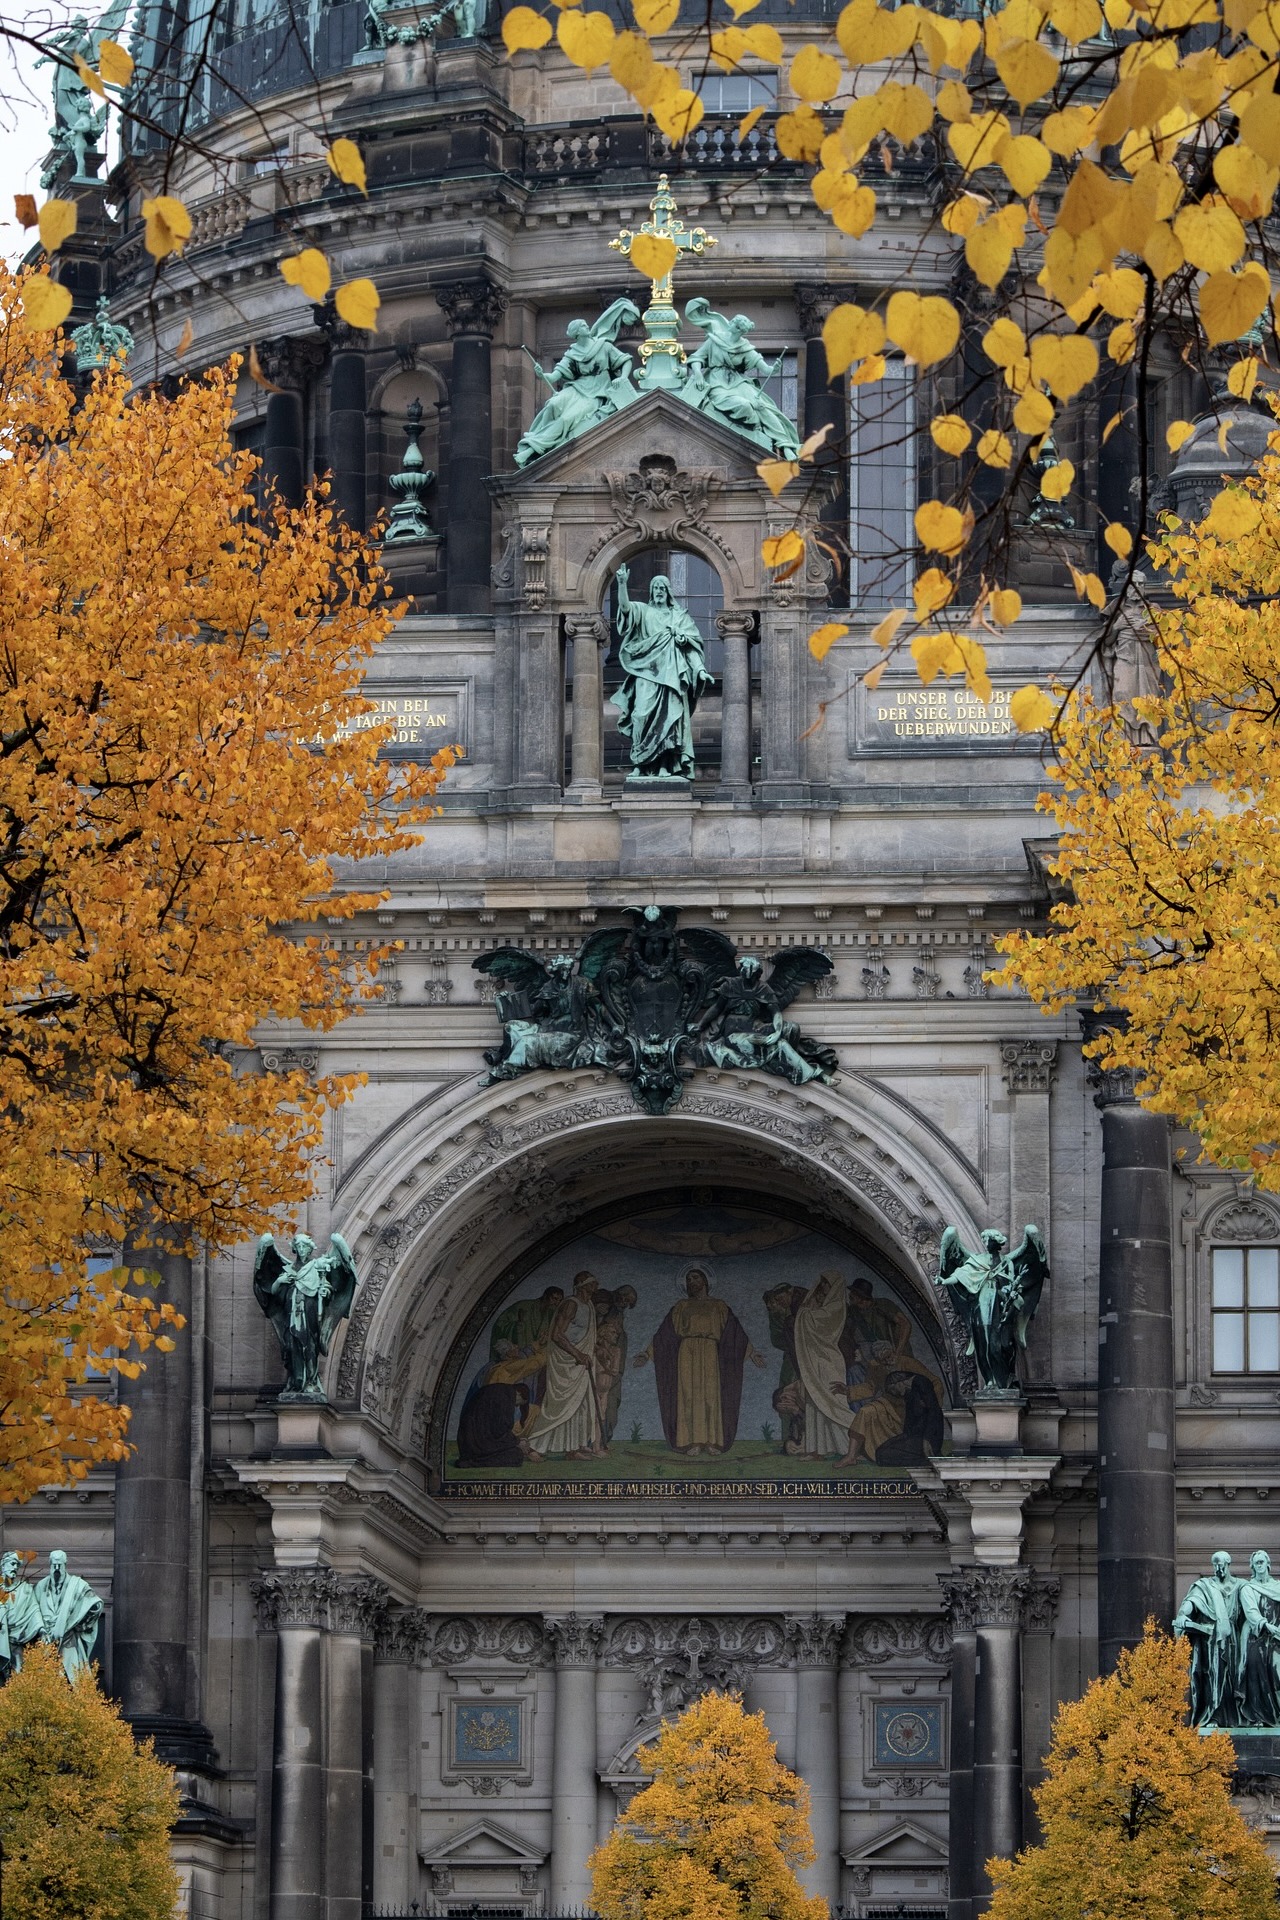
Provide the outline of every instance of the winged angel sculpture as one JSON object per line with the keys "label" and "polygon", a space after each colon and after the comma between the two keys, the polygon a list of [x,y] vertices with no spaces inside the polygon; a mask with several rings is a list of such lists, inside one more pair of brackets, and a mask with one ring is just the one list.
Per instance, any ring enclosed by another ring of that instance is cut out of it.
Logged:
{"label": "winged angel sculpture", "polygon": [[546,962],[530,951],[506,946],[477,959],[472,966],[497,982],[496,1010],[503,1027],[502,1046],[485,1053],[489,1084],[541,1068],[601,1067],[629,1081],[638,1104],[654,1115],[668,1112],[680,1099],[684,1082],[697,1067],[752,1068],[776,1074],[797,1085],[813,1080],[831,1081],[838,1067],[837,1055],[782,1017],[802,988],[832,972],[829,956],[812,948],[784,948],[775,957],[767,980],[757,958],[739,955],[728,937],[707,928],[678,928],[676,908],[626,908],[628,925],[591,934],[574,957],[559,954]]}
{"label": "winged angel sculpture", "polygon": [[338,1325],[348,1315],[358,1278],[350,1248],[341,1234],[331,1234],[329,1253],[317,1255],[314,1241],[301,1232],[291,1239],[292,1260],[283,1259],[269,1233],[259,1240],[254,1269],[254,1294],[278,1337],[288,1377],[279,1398],[283,1401],[324,1401],[325,1395],[319,1377],[320,1360],[327,1354]]}
{"label": "winged angel sculpture", "polygon": [[43,189],[51,188],[69,157],[72,161],[72,183],[80,183],[94,178],[90,165],[105,128],[109,102],[95,109],[91,92],[81,77],[80,62],[95,72],[99,65],[103,40],[114,40],[123,29],[133,0],[115,0],[92,26],[85,16],[77,14],[63,31],[51,37],[46,44],[53,50],[35,62],[36,66],[52,64],[54,125],[50,128],[52,150],[40,180]]}
{"label": "winged angel sculpture", "polygon": [[937,1284],[948,1291],[953,1307],[969,1335],[968,1351],[974,1358],[983,1388],[1004,1391],[1017,1387],[1016,1367],[1018,1353],[1026,1349],[1028,1331],[1050,1273],[1046,1246],[1038,1227],[1026,1225],[1021,1243],[1010,1253],[1005,1253],[1006,1236],[993,1228],[982,1232],[982,1251],[969,1251],[954,1226],[946,1228],[941,1238]]}

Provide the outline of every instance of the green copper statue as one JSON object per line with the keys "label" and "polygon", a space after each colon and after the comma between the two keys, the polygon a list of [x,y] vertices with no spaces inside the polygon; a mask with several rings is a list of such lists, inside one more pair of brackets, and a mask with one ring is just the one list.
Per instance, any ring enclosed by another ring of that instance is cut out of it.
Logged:
{"label": "green copper statue", "polygon": [[288,1375],[280,1400],[324,1402],[325,1396],[319,1377],[320,1360],[327,1354],[338,1325],[348,1315],[357,1280],[352,1253],[343,1237],[332,1233],[330,1252],[317,1256],[314,1240],[299,1232],[291,1242],[292,1260],[282,1259],[270,1234],[263,1234],[256,1254],[253,1285],[256,1299],[276,1331]]}
{"label": "green copper statue", "polygon": [[968,1353],[974,1357],[983,1389],[1004,1392],[1017,1387],[1017,1356],[1027,1345],[1027,1332],[1049,1275],[1046,1245],[1036,1225],[1026,1225],[1019,1247],[1006,1255],[1007,1237],[995,1229],[983,1230],[981,1252],[968,1251],[954,1226],[946,1228],[941,1238],[937,1284],[948,1291],[953,1307],[969,1335]]}
{"label": "green copper statue", "polygon": [[1244,1583],[1231,1573],[1232,1557],[1221,1549],[1211,1555],[1212,1572],[1193,1581],[1172,1623],[1174,1636],[1187,1639],[1190,1651],[1190,1716],[1193,1726],[1230,1727],[1241,1724],[1238,1691],[1239,1647],[1242,1621],[1241,1590]]}
{"label": "green copper statue", "polygon": [[41,177],[41,187],[48,190],[58,178],[68,157],[73,163],[71,182],[82,183],[96,178],[88,163],[99,158],[98,145],[105,128],[109,106],[94,107],[92,94],[79,75],[77,59],[97,71],[103,39],[117,39],[129,13],[131,0],[116,0],[92,27],[83,15],[74,16],[67,28],[44,43],[52,50],[34,64],[53,64],[53,126],[49,129],[53,150]]}
{"label": "green copper statue", "polygon": [[689,405],[747,437],[768,452],[784,458],[794,458],[800,446],[796,428],[761,387],[774,371],[747,339],[755,324],[743,313],[730,318],[714,311],[704,297],[691,298],[685,307],[686,318],[705,333],[704,341],[689,358],[680,397]]}
{"label": "green copper statue", "polygon": [[68,1573],[66,1551],[54,1550],[49,1554],[49,1574],[35,1585],[34,1596],[42,1621],[42,1637],[57,1650],[67,1679],[72,1682],[89,1664],[104,1608],[103,1601],[82,1577]]}
{"label": "green copper statue", "polygon": [[18,1553],[10,1551],[0,1556],[0,1685],[13,1673],[21,1670],[23,1649],[44,1636],[44,1622],[31,1585],[21,1577],[21,1562]]}
{"label": "green copper statue", "polygon": [[519,467],[563,445],[639,398],[630,357],[615,345],[620,326],[637,321],[640,311],[630,299],[617,299],[590,325],[580,319],[570,321],[566,330],[570,346],[549,374],[534,360],[535,370],[553,391],[553,397],[542,407],[518,445],[514,463]]}
{"label": "green copper statue", "polygon": [[655,576],[647,602],[632,602],[628,591],[629,569],[624,565],[617,569],[617,627],[621,642],[618,658],[626,680],[613,698],[620,714],[619,731],[629,744],[634,777],[692,779],[694,772],[692,716],[701,695],[715,683],[706,669],[702,636],[694,621],[674,599],[667,576]]}

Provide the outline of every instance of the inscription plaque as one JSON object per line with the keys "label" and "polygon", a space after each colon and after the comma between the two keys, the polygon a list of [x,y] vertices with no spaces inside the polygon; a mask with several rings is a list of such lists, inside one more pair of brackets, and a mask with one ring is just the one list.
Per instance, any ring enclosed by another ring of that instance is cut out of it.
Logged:
{"label": "inscription plaque", "polygon": [[383,692],[375,688],[365,688],[366,697],[374,702],[374,711],[353,717],[346,725],[349,732],[365,730],[392,722],[397,730],[383,751],[395,758],[428,758],[442,748],[451,745],[468,746],[468,690],[465,684],[437,685],[410,691]]}
{"label": "inscription plaque", "polygon": [[856,746],[863,749],[942,748],[946,750],[980,751],[997,745],[1005,749],[1039,751],[1040,736],[1019,734],[1010,716],[1011,687],[995,687],[990,702],[984,704],[963,687],[954,685],[923,687],[918,683],[882,684],[872,692],[859,682],[855,696]]}

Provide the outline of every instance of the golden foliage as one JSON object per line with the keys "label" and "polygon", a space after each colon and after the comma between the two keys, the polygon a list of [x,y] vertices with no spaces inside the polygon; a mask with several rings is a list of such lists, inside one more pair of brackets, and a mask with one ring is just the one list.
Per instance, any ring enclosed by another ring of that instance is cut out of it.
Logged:
{"label": "golden foliage", "polygon": [[7,456],[0,469],[0,1173],[0,1499],[26,1498],[41,1484],[81,1477],[93,1459],[122,1459],[127,1413],[85,1386],[116,1371],[131,1375],[172,1314],[90,1259],[94,1247],[120,1245],[141,1219],[219,1247],[244,1241],[306,1198],[325,1113],[354,1083],[244,1073],[237,1065],[267,1014],[325,1029],[375,989],[376,954],[339,955],[325,928],[378,898],[339,884],[335,865],[410,847],[444,767],[411,772],[378,760],[388,736],[359,690],[363,665],[396,615],[372,551],[336,520],[323,495],[259,516],[252,502],[253,461],[230,445],[235,368],[216,371],[168,400],[154,389],[133,394],[120,370],[98,376],[81,406],[59,372],[60,341],[9,324],[45,277],[0,278],[0,390]]}
{"label": "golden foliage", "polygon": [[602,1920],[827,1920],[826,1902],[806,1895],[796,1875],[815,1858],[808,1820],[808,1790],[802,1781],[780,1764],[762,1714],[747,1714],[736,1697],[712,1692],[693,1704],[674,1722],[665,1721],[654,1745],[641,1749],[637,1760],[651,1783],[637,1794],[607,1840],[592,1856],[593,1904]]}
{"label": "golden foliage", "polygon": [[1062,1707],[1056,1718],[1044,1783],[1034,1791],[1044,1841],[1009,1860],[988,1863],[996,1888],[987,1911],[990,1920],[1048,1920],[1048,1916],[1141,1914],[1148,1920],[1272,1920],[1275,1910],[1274,1865],[1263,1841],[1231,1802],[1229,1788],[1236,1761],[1231,1739],[1223,1733],[1202,1734],[1187,1724],[1188,1643],[1166,1637],[1150,1621],[1142,1644],[1122,1654],[1117,1672],[1092,1683],[1083,1698]]}
{"label": "golden foliage", "polygon": [[173,1920],[180,1886],[169,1853],[169,1832],[180,1811],[174,1773],[156,1759],[150,1744],[136,1745],[130,1728],[87,1670],[68,1686],[56,1651],[39,1643],[25,1650],[22,1668],[0,1691],[0,1844],[3,1848],[5,1920],[62,1920],[73,1913],[80,1920]]}
{"label": "golden foliage", "polygon": [[1280,745],[1274,720],[1280,665],[1280,454],[1272,450],[1251,479],[1220,494],[1205,521],[1191,528],[1172,521],[1148,557],[1168,581],[1174,604],[1151,612],[1150,689],[1127,699],[1083,691],[1067,701],[1055,731],[1052,785],[1039,804],[1056,820],[1060,843],[1054,865],[1068,895],[1051,910],[1055,927],[1047,936],[1013,935],[1004,974],[1049,1009],[1087,1001],[1116,1008],[1128,1023],[1104,1041],[1106,1059],[1139,1072],[1143,1103],[1196,1129],[1215,1162],[1247,1170],[1264,1186],[1280,1189],[1275,1117],[1280,1101],[1280,1061],[1274,1036],[1280,1024],[1280,833]]}

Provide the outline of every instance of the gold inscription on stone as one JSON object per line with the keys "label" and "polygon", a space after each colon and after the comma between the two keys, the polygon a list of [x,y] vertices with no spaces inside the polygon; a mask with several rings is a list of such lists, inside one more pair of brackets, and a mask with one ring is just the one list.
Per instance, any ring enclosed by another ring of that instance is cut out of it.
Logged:
{"label": "gold inscription on stone", "polygon": [[353,718],[348,724],[348,731],[367,730],[394,721],[396,732],[387,745],[436,747],[454,743],[458,738],[458,712],[456,700],[427,696],[369,696],[376,700],[375,711]]}
{"label": "gold inscription on stone", "polygon": [[879,740],[977,740],[1014,737],[1015,730],[1009,711],[1012,689],[995,689],[990,703],[984,704],[965,689],[945,687],[882,690],[867,697],[866,718],[870,735]]}

